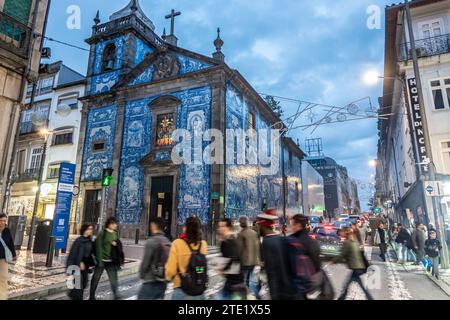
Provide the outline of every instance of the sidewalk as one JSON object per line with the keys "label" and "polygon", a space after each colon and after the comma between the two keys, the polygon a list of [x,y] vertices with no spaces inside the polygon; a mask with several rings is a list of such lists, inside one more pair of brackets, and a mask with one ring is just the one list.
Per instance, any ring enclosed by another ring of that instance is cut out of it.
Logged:
{"label": "sidewalk", "polygon": [[[52,268],[46,268],[46,254],[33,254],[24,247],[19,252],[17,263],[9,265],[9,300],[32,300],[42,298],[47,296],[61,293],[67,290],[66,281],[67,280],[65,263],[67,255],[62,253],[59,257],[54,257]],[[146,240],[142,240],[136,245],[134,239],[121,239],[123,244],[126,259],[124,267],[119,273],[119,279],[135,274],[138,272]],[[208,256],[213,256],[218,255],[220,250],[218,247],[208,246]],[[101,282],[107,281],[106,273],[102,277]]]}
{"label": "sidewalk", "polygon": [[[413,262],[408,262],[404,264],[404,266],[409,272],[421,272],[425,275],[433,282],[441,288],[446,294],[450,296],[450,269],[445,269],[447,270],[440,269],[440,278],[439,280],[434,277],[426,271],[425,267],[422,264],[418,265],[414,265]],[[391,254],[395,255],[394,250],[390,246],[388,250],[389,250]]]}
{"label": "sidewalk", "polygon": [[[65,268],[66,255],[62,255],[54,258],[52,267],[46,268],[46,254],[34,254],[29,251],[21,250],[16,263],[9,266],[10,277],[9,278],[9,300],[33,300],[53,294],[59,293],[67,290]],[[140,261],[136,260],[126,259],[124,267],[119,273],[119,278],[127,276],[138,272],[139,265]],[[102,281],[108,280],[105,273],[101,280]]]}

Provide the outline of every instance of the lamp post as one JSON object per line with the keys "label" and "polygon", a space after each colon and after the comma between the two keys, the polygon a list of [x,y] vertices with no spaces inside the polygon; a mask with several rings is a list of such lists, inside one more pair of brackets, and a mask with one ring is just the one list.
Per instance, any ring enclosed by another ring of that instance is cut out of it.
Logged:
{"label": "lamp post", "polygon": [[36,192],[32,216],[31,225],[28,242],[27,250],[31,250],[33,245],[34,230],[35,228],[37,211],[39,203],[41,188],[43,172],[44,167],[46,158],[47,144],[49,136],[52,133],[45,128],[38,133],[44,137],[44,142],[42,147],[43,151],[39,169],[38,180],[38,184]]}

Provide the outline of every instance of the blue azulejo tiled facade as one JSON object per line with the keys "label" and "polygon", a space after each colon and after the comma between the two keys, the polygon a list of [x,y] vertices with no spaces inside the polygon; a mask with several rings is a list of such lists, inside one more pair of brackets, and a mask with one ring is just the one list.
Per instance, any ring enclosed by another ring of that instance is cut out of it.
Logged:
{"label": "blue azulejo tiled facade", "polygon": [[117,209],[116,215],[121,223],[130,224],[139,224],[141,215],[143,195],[143,184],[144,174],[143,169],[139,163],[144,156],[150,152],[152,131],[151,124],[152,124],[151,111],[148,105],[151,99],[143,99],[134,101],[127,102],[125,109],[125,117],[122,141],[122,147],[119,178]]}
{"label": "blue azulejo tiled facade", "polygon": [[[141,223],[144,195],[144,168],[140,162],[152,149],[154,134],[152,127],[152,115],[151,102],[161,96],[154,96],[147,98],[131,101],[126,104],[125,117],[123,130],[117,205],[117,215],[121,224],[137,224]],[[195,165],[188,165],[182,164],[179,168],[179,177],[177,191],[178,210],[177,215],[178,222],[182,224],[188,216],[195,214],[204,222],[208,222],[209,210],[209,184],[210,166],[201,164]],[[177,109],[176,128],[188,129],[193,135],[195,125],[197,129],[205,130],[210,128],[211,116],[211,91],[210,87],[201,87],[165,95],[176,98],[181,102]],[[171,157],[170,151],[164,150],[155,152],[154,162],[165,161],[170,161]],[[192,149],[192,157],[194,157],[194,149]]]}
{"label": "blue azulejo tiled facade", "polygon": [[[123,60],[124,47],[129,36],[124,35],[113,39],[103,41],[97,44],[95,48],[95,52],[93,70],[93,75],[91,81],[91,86],[90,90],[91,94],[103,93],[107,92],[118,82],[120,73],[120,69],[122,68]],[[102,68],[103,58],[103,54],[106,47],[111,44],[114,44],[116,49],[114,68],[115,69],[108,72],[103,72]]]}
{"label": "blue azulejo tiled facade", "polygon": [[[81,181],[94,181],[102,179],[103,169],[112,166],[114,147],[114,142],[116,123],[117,106],[114,105],[92,108],[89,112],[87,118],[87,123],[86,134],[84,142],[84,150],[83,155]],[[98,145],[98,149],[97,151],[94,145]]]}
{"label": "blue azulejo tiled facade", "polygon": [[[237,138],[234,144],[234,160],[231,165],[227,159],[226,172],[226,198],[225,215],[236,220],[241,215],[246,215],[253,218],[259,213],[264,206],[268,208],[280,208],[282,205],[282,185],[281,170],[277,170],[274,174],[266,175],[261,173],[262,165],[238,164],[237,155]],[[257,108],[250,106],[249,103],[235,87],[228,83],[226,94],[226,129],[242,129],[246,132],[249,128],[249,120],[250,108],[255,117],[255,130],[268,129],[269,127],[266,120],[259,114]],[[266,155],[271,156],[274,146],[267,142]],[[278,142],[278,151],[282,145]],[[226,142],[230,146],[231,140]],[[233,156],[227,153],[227,157]]]}
{"label": "blue azulejo tiled facade", "polygon": [[[236,142],[231,152],[224,150],[226,163],[210,164],[204,161],[204,151],[211,142],[204,139],[199,147],[192,139],[190,164],[172,162],[171,152],[177,141],[173,141],[173,129],[186,129],[193,137],[210,129],[219,129],[226,138],[227,129],[249,130],[249,122],[257,130],[268,129],[281,121],[242,76],[224,63],[219,40],[214,42],[217,51],[212,58],[177,47],[176,42],[165,42],[155,34],[153,25],[134,1],[117,14],[113,14],[110,21],[94,26],[92,36],[87,41],[93,49],[89,61],[87,96],[82,99],[85,104],[82,121],[83,135],[79,136],[82,153],[78,158],[80,186],[85,200],[80,205],[80,221],[91,221],[87,217],[98,217],[98,202],[95,193],[101,191],[100,181],[104,167],[114,169],[113,182],[107,193],[106,212],[119,218],[122,236],[134,237],[137,228],[142,236],[147,235],[150,217],[162,217],[168,225],[167,234],[175,237],[188,216],[197,215],[210,232],[219,218],[226,217],[235,218],[243,214],[253,218],[263,208],[281,208],[283,204],[280,162],[282,151],[280,140],[274,145],[266,142],[266,156],[278,159],[273,174],[265,174],[267,167],[257,163],[237,163],[240,151]],[[298,193],[295,187],[300,178],[298,157],[288,161],[287,182],[287,206],[289,210],[298,210]],[[232,141],[225,138],[226,146]]]}

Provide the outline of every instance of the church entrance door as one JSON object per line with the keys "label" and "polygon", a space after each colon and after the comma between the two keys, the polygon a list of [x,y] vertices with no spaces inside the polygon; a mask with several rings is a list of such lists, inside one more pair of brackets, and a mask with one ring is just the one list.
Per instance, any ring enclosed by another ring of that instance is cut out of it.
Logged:
{"label": "church entrance door", "polygon": [[85,199],[83,223],[93,224],[96,229],[98,226],[100,214],[101,200],[101,194],[102,194],[101,190],[86,190]]}
{"label": "church entrance door", "polygon": [[165,222],[165,231],[166,235],[170,238],[170,234],[172,219],[173,190],[173,176],[168,176],[164,177],[153,177],[151,184],[151,196],[150,215],[150,219],[157,217],[162,218]]}

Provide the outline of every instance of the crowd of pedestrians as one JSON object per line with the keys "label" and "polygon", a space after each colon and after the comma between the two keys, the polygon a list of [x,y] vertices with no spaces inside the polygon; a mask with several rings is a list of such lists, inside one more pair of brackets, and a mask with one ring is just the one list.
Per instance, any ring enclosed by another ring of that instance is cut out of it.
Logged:
{"label": "crowd of pedestrians", "polygon": [[[307,217],[299,214],[292,216],[282,227],[276,210],[266,210],[258,214],[253,224],[246,215],[239,218],[237,231],[235,222],[226,218],[219,221],[217,228],[221,256],[217,263],[208,263],[208,248],[202,229],[201,221],[195,216],[187,218],[178,239],[171,241],[167,237],[165,221],[160,218],[150,219],[150,236],[146,242],[138,274],[142,284],[137,297],[140,300],[156,300],[165,298],[168,284],[173,283],[172,300],[206,300],[206,292],[209,286],[208,268],[212,268],[225,279],[224,285],[214,298],[224,300],[262,299],[262,288],[266,285],[271,300],[335,299],[335,293],[327,274],[323,269],[319,242],[310,235],[310,225]],[[439,267],[442,245],[433,226],[426,227],[418,222],[411,231],[400,223],[390,225],[384,218],[380,220],[372,231],[367,220],[359,219],[349,227],[342,228],[338,233],[343,241],[339,256],[332,259],[331,263],[344,263],[351,271],[338,298],[345,299],[350,285],[354,282],[360,286],[369,300],[374,298],[361,281],[361,276],[367,272],[369,265],[364,253],[364,247],[369,236],[379,249],[381,261],[385,261],[389,245],[396,254],[399,265],[413,260],[415,265],[426,264],[435,277],[439,279]],[[118,221],[113,217],[109,217],[94,239],[94,226],[90,224],[81,225],[80,235],[73,243],[67,257],[67,269],[75,286],[68,293],[72,300],[83,300],[85,290],[89,288],[89,300],[95,300],[97,288],[102,275],[106,271],[114,299],[121,299],[118,289],[118,273],[125,261],[123,248],[118,231]],[[6,225],[7,217],[3,213],[0,217],[0,300],[7,300],[8,284],[8,265],[17,258],[11,233]]]}

